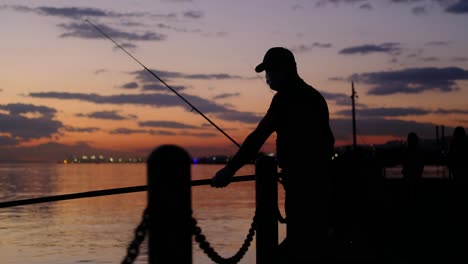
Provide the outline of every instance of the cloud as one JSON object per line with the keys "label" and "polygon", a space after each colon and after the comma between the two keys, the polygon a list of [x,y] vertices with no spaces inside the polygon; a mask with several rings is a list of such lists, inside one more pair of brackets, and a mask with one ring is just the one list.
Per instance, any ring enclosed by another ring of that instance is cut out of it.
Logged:
{"label": "cloud", "polygon": [[[422,138],[433,138],[436,124],[420,122],[393,119],[373,118],[368,118],[364,119],[358,118],[356,119],[357,134],[363,136],[391,136],[405,138],[410,131],[414,131]],[[330,122],[335,137],[339,140],[346,140],[352,138],[352,124],[351,120],[346,118],[347,119],[332,119]],[[450,127],[446,127],[447,129],[451,129]]]}
{"label": "cloud", "polygon": [[222,31],[218,32],[208,33],[203,33],[200,35],[207,37],[224,37],[228,35],[228,32]]}
{"label": "cloud", "polygon": [[390,0],[391,3],[415,3],[423,1],[426,1],[424,0]]}
{"label": "cloud", "polygon": [[183,16],[188,18],[197,19],[202,18],[204,15],[202,11],[187,11],[182,13]]}
{"label": "cloud", "polygon": [[[233,75],[225,73],[203,74],[187,74],[179,72],[166,71],[151,69],[154,74],[163,79],[189,79],[212,80],[219,80],[242,79],[246,78],[238,75]],[[155,82],[155,77],[149,73],[145,71],[137,71],[130,73],[136,76],[137,80],[148,82]]]}
{"label": "cloud", "polygon": [[171,136],[175,135],[188,136],[202,138],[216,137],[220,135],[216,133],[205,132],[203,133],[195,133],[184,131],[183,132],[178,134],[170,131],[164,130],[154,130],[138,129],[118,128],[113,130],[109,131],[109,134],[118,135],[122,135],[143,134],[148,134],[160,136]]}
{"label": "cloud", "polygon": [[[448,13],[457,14],[464,14],[468,13],[468,2],[465,0],[434,0],[431,2],[435,2],[441,6],[444,7],[444,11]],[[424,0],[390,0],[391,3],[404,4],[410,4],[422,2],[427,2]],[[430,5],[428,3],[424,3],[427,5],[416,7],[417,8],[418,8],[424,13]],[[413,8],[413,13],[418,14],[422,14],[417,12],[420,12],[418,11],[415,12],[415,8]]]}
{"label": "cloud", "polygon": [[436,114],[468,114],[468,109],[446,109],[440,108],[436,110],[433,112]]}
{"label": "cloud", "polygon": [[101,129],[97,127],[78,127],[67,126],[63,127],[63,130],[68,132],[85,133],[92,133],[100,131]]}
{"label": "cloud", "polygon": [[202,127],[199,127],[182,123],[170,121],[142,121],[144,122],[139,122],[138,125],[142,127],[155,127],[162,128],[181,129],[199,129]]}
{"label": "cloud", "polygon": [[27,6],[15,5],[5,6],[5,8],[9,8],[16,11],[21,12],[31,12],[35,13],[39,15],[50,16],[55,16],[69,18],[74,19],[78,19],[82,17],[105,17],[109,15],[108,13],[102,10],[93,8],[66,7],[61,8],[51,7],[42,7],[32,8]]}
{"label": "cloud", "polygon": [[[386,117],[394,117],[415,116],[426,115],[432,113],[432,111],[424,109],[412,107],[405,108],[403,107],[380,107],[378,108],[360,108],[356,109],[356,116],[365,118]],[[351,110],[342,110],[335,113],[336,114],[346,116],[351,116]]]}
{"label": "cloud", "polygon": [[304,6],[303,6],[299,4],[295,4],[290,8],[294,11],[296,11],[304,9]]}
{"label": "cloud", "polygon": [[427,46],[446,46],[450,45],[450,42],[444,41],[430,41],[432,42],[428,42],[424,45]]}
{"label": "cloud", "polygon": [[239,97],[240,95],[240,93],[236,92],[238,93],[225,93],[217,95],[213,97],[214,100],[223,99],[235,97]]}
{"label": "cloud", "polygon": [[44,6],[32,8],[27,6],[17,5],[6,5],[2,8],[9,8],[15,11],[20,12],[29,12],[44,16],[50,16],[66,18],[77,20],[77,19],[92,18],[117,18],[119,19],[127,17],[158,16],[161,17],[168,17],[168,14],[152,14],[148,12],[129,12],[123,13],[103,10],[103,9],[84,7],[56,7]]}
{"label": "cloud", "polygon": [[455,57],[451,59],[453,60],[451,61],[458,62],[464,62],[468,61],[468,57]]}
{"label": "cloud", "polygon": [[107,72],[107,70],[105,69],[99,69],[95,71],[94,70],[94,74],[98,75],[99,74]]}
{"label": "cloud", "polygon": [[181,135],[188,136],[203,138],[208,138],[217,137],[221,134],[209,133],[210,132],[201,133],[191,133],[183,132],[185,133],[181,133]]}
{"label": "cloud", "polygon": [[[367,105],[356,109],[356,115],[360,118],[380,118],[397,117],[418,116],[434,114],[442,115],[459,114],[464,115],[468,115],[468,109],[449,109],[439,108],[434,110],[414,107],[382,107],[368,108]],[[344,116],[348,117],[352,115],[351,109],[346,109],[335,112],[336,115]]]}
{"label": "cloud", "polygon": [[331,48],[333,44],[329,43],[323,43],[315,42],[311,44],[301,45],[295,46],[291,48],[291,52],[292,51],[296,53],[300,53],[309,51],[315,48]]}
{"label": "cloud", "polygon": [[203,32],[199,29],[190,29],[178,27],[176,27],[163,23],[158,23],[157,26],[159,28],[168,30],[172,30],[177,32],[192,33],[200,33]]}
{"label": "cloud", "polygon": [[4,105],[0,105],[0,109],[3,110],[7,111],[12,115],[29,114],[27,113],[34,114],[38,114],[44,117],[50,118],[50,117],[54,116],[57,111],[56,109],[45,106],[38,106],[30,104],[14,103],[10,104]]}
{"label": "cloud", "polygon": [[102,10],[93,8],[89,8],[67,7],[62,8],[50,7],[39,7],[34,9],[37,13],[50,16],[58,16],[70,18],[93,17],[103,17],[111,15],[111,14]]}
{"label": "cloud", "polygon": [[[170,94],[125,94],[105,96],[96,94],[75,93],[55,92],[39,92],[37,93],[30,93],[29,96],[36,98],[50,98],[64,100],[76,100],[90,102],[98,104],[128,104],[157,107],[183,107],[188,111],[193,111],[178,96]],[[259,121],[260,117],[252,113],[245,113],[226,108],[226,107],[196,96],[180,94],[184,98],[203,113],[210,113],[224,120],[245,122],[248,123],[255,123]]]}
{"label": "cloud", "polygon": [[120,88],[127,89],[135,89],[139,87],[138,83],[134,82],[130,82],[125,84],[121,86],[120,87]]}
{"label": "cloud", "polygon": [[49,138],[58,133],[59,129],[63,127],[63,124],[59,121],[53,120],[56,110],[52,108],[44,106],[38,106],[30,104],[25,104],[18,103],[14,104],[0,105],[0,109],[5,113],[0,112],[0,133],[7,134],[9,139],[3,139],[5,145],[8,142],[13,143],[17,141],[44,138]]}
{"label": "cloud", "polygon": [[194,79],[213,80],[217,80],[236,79],[244,79],[244,77],[236,75],[233,75],[225,73],[220,73],[216,74],[186,74],[182,77],[188,79]]}
{"label": "cloud", "polygon": [[[100,104],[126,104],[143,105],[157,107],[168,107],[183,106],[181,99],[175,95],[169,94],[127,94],[111,95],[107,96],[95,94],[76,93],[56,92],[39,92],[37,93],[30,93],[30,97],[41,98],[52,98],[66,100],[77,100],[90,102]],[[203,107],[208,112],[227,111],[224,107],[213,103],[202,98],[190,95],[183,95],[187,100]]]}
{"label": "cloud", "polygon": [[123,116],[118,114],[117,111],[97,111],[99,112],[95,112],[87,114],[78,114],[75,116],[81,117],[85,117],[97,119],[112,120],[123,120],[134,119],[134,117],[129,117]]}
{"label": "cloud", "polygon": [[9,146],[13,146],[18,144],[20,142],[14,138],[9,137],[5,136],[1,136],[0,134],[0,147]]}
{"label": "cloud", "polygon": [[164,0],[162,1],[171,2],[178,3],[189,2],[193,2],[193,0]]}
{"label": "cloud", "polygon": [[[142,88],[143,91],[164,91],[162,92],[170,91],[169,88],[162,84],[159,81],[154,83],[148,84],[144,84]],[[185,86],[177,85],[175,86],[167,84],[172,88],[172,89],[178,92],[186,89],[186,87]]]}
{"label": "cloud", "polygon": [[109,134],[121,134],[125,135],[134,134],[146,133],[150,132],[148,130],[140,129],[135,129],[121,128],[117,128],[110,131],[109,130]]}
{"label": "cloud", "polygon": [[351,55],[358,54],[364,55],[372,53],[385,53],[393,55],[397,55],[401,53],[401,50],[400,43],[385,43],[378,45],[368,44],[357,46],[356,46],[345,48],[339,51],[339,54],[347,55]]}
{"label": "cloud", "polygon": [[439,58],[432,56],[430,57],[423,57],[422,56],[421,61],[430,62],[439,61]]}
{"label": "cloud", "polygon": [[[132,33],[119,30],[103,24],[97,24],[96,26],[102,31],[110,37],[114,39],[118,39],[130,41],[161,41],[166,39],[166,35],[161,34],[153,32],[148,32],[139,34],[137,33]],[[102,39],[104,36],[98,31],[90,25],[86,23],[79,23],[74,22],[70,23],[64,23],[57,25],[61,28],[66,30],[67,32],[60,35],[63,38],[72,37],[88,39]]]}
{"label": "cloud", "polygon": [[[144,91],[153,91],[170,92],[170,89],[168,87],[158,80],[158,78],[162,79],[166,84],[175,79],[187,79],[210,80],[219,80],[242,79],[248,79],[250,78],[225,73],[205,74],[188,74],[179,72],[158,70],[151,70],[151,72],[146,71],[136,71],[129,73],[133,75],[138,82],[143,82],[142,89]],[[188,88],[187,86],[179,85],[172,85],[168,84],[172,89],[178,92],[184,90]],[[132,89],[137,88],[138,84],[136,82],[132,82],[123,85],[122,88]],[[157,77],[157,78],[151,74],[152,71]]]}
{"label": "cloud", "polygon": [[372,10],[373,8],[373,6],[372,5],[368,3],[366,3],[362,4],[359,8],[361,9],[368,10]]}
{"label": "cloud", "polygon": [[459,89],[456,84],[456,80],[468,80],[468,71],[457,67],[438,68],[432,67],[427,67],[425,68],[410,68],[394,71],[373,72],[360,74],[355,74],[350,77],[350,79],[371,85],[371,87],[367,94],[372,95],[389,95],[397,93],[410,94],[415,94],[433,90],[444,92],[451,92]]}
{"label": "cloud", "polygon": [[149,130],[149,133],[152,135],[158,135],[167,136],[176,135],[176,133],[168,131],[160,130]]}
{"label": "cloud", "polygon": [[427,7],[423,6],[419,6],[412,8],[412,13],[416,15],[422,15],[427,14]]}
{"label": "cloud", "polygon": [[114,135],[123,135],[142,134],[148,134],[162,136],[169,136],[176,135],[176,133],[169,131],[161,130],[157,130],[137,129],[121,128],[117,128],[112,130],[111,131],[110,129],[109,134]]}
{"label": "cloud", "polygon": [[468,1],[464,0],[457,0],[459,1],[449,6],[445,9],[446,12],[456,14],[464,14],[468,13]]}
{"label": "cloud", "polygon": [[[122,47],[124,49],[133,49],[137,48],[137,45],[136,45],[132,43],[119,43],[120,47]],[[116,50],[118,50],[121,49],[117,46],[114,46],[115,51]]]}
{"label": "cloud", "polygon": [[354,4],[362,2],[366,2],[368,0],[320,0],[316,3],[316,7],[320,7],[324,6],[328,4],[336,4],[334,5],[343,4]]}
{"label": "cloud", "polygon": [[351,100],[350,95],[345,94],[341,93],[332,93],[323,91],[319,91],[326,100],[327,101],[333,101],[338,105],[349,105],[351,104]]}
{"label": "cloud", "polygon": [[222,112],[214,113],[214,115],[221,119],[229,121],[236,121],[244,123],[252,124],[256,124],[261,120],[261,116],[260,116],[256,114],[247,112],[229,111],[226,111]]}
{"label": "cloud", "polygon": [[[141,27],[140,33],[147,26],[145,23],[131,21],[134,19],[140,19],[147,18],[151,20],[165,20],[169,22],[181,22],[181,20],[177,20],[178,17],[189,18],[191,23],[194,19],[201,19],[204,15],[202,11],[185,11],[180,14],[174,13],[162,13],[160,14],[148,12],[116,12],[103,9],[82,7],[55,7],[45,6],[34,8],[26,6],[16,5],[2,5],[0,9],[10,9],[19,12],[27,12],[42,16],[50,16],[68,19],[79,23],[67,23],[57,25],[61,28],[67,30],[61,37],[77,37],[89,39],[97,38],[94,34],[87,32],[85,28],[80,27],[83,19],[104,20],[111,21],[114,25],[118,25],[129,28]],[[149,32],[138,34],[134,34],[121,30],[113,29],[109,32],[110,27],[106,27],[102,25],[96,25],[109,35],[125,40],[137,40],[158,41],[166,39],[166,35],[153,32]],[[169,29],[177,32],[198,33],[204,36],[225,36],[226,32],[210,33],[205,33],[198,29],[188,29],[180,27],[174,27],[160,22],[157,27],[164,29]],[[137,46],[131,43],[120,44],[126,48],[136,48]]]}
{"label": "cloud", "polygon": [[331,77],[329,78],[328,79],[328,80],[335,81],[348,81],[348,79],[343,77]]}
{"label": "cloud", "polygon": [[4,133],[8,134],[13,138],[18,139],[22,139],[26,140],[44,138],[49,138],[53,135],[59,132],[59,129],[64,125],[59,121],[54,120],[49,116],[35,118],[31,118],[25,117],[21,115],[12,115],[0,114],[0,133]]}

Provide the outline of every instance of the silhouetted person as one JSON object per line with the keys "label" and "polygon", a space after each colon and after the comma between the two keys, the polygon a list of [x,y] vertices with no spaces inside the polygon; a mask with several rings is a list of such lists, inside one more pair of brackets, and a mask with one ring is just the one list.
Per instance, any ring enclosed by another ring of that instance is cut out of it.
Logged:
{"label": "silhouetted person", "polygon": [[449,148],[447,155],[447,163],[449,170],[449,174],[456,182],[461,183],[466,183],[468,180],[468,141],[464,127],[458,126],[454,130],[452,139],[450,143]]}
{"label": "silhouetted person", "polygon": [[407,136],[406,148],[402,156],[402,161],[403,187],[405,192],[401,193],[403,196],[401,207],[399,213],[399,222],[397,225],[400,227],[395,231],[399,233],[398,238],[395,242],[396,249],[402,250],[398,253],[410,263],[419,263],[415,262],[420,256],[416,249],[418,249],[418,236],[416,230],[418,230],[419,220],[417,213],[419,209],[416,202],[421,199],[417,195],[424,168],[424,153],[420,146],[419,138],[416,133],[410,132]]}
{"label": "silhouetted person", "polygon": [[272,100],[269,109],[254,131],[248,135],[242,145],[225,167],[218,171],[212,179],[212,187],[223,187],[228,185],[235,172],[249,161],[255,158],[262,146],[272,133],[277,132],[276,149],[278,165],[281,169],[285,191],[285,209],[287,218],[286,237],[282,244],[281,248],[287,252],[288,263],[310,263],[318,260],[325,251],[328,229],[328,212],[331,192],[330,188],[329,166],[334,150],[334,137],[329,124],[329,113],[327,103],[321,94],[314,88],[302,80],[298,74],[294,56],[291,51],[281,47],[274,47],[267,51],[262,62],[255,69],[256,73],[266,71],[266,81],[271,89],[277,91]]}
{"label": "silhouetted person", "polygon": [[420,147],[419,138],[416,133],[410,132],[407,137],[407,147],[403,155],[402,170],[403,177],[406,188],[407,186],[408,194],[407,199],[410,207],[414,201],[419,182],[422,177],[423,172],[424,168],[424,153]]}
{"label": "silhouetted person", "polygon": [[464,127],[459,126],[454,129],[447,154],[447,164],[449,171],[449,175],[455,184],[453,190],[456,190],[451,196],[455,198],[452,203],[453,213],[451,217],[450,224],[453,229],[454,238],[451,239],[455,242],[452,244],[456,249],[456,256],[461,259],[464,259],[465,264],[467,262],[466,249],[468,245],[466,238],[468,235],[468,227],[466,223],[468,222],[468,217],[466,213],[466,210],[468,202],[468,140]]}
{"label": "silhouetted person", "polygon": [[402,166],[403,164],[402,173],[404,178],[410,183],[416,183],[422,176],[424,168],[424,154],[420,147],[419,142],[419,138],[416,133],[410,132],[407,137],[407,147],[403,157],[403,161]]}

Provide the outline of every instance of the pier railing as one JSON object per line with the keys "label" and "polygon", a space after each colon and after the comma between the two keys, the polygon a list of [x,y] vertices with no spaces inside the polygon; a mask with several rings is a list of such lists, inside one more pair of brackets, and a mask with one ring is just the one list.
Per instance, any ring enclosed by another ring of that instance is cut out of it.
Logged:
{"label": "pier railing", "polygon": [[230,182],[255,181],[256,187],[256,199],[255,214],[243,244],[237,252],[230,257],[221,257],[207,240],[192,213],[191,186],[210,185],[211,179],[191,181],[191,158],[185,150],[175,145],[164,145],[155,149],[149,156],[147,163],[147,186],[139,186],[52,196],[5,202],[0,203],[0,208],[66,200],[136,192],[147,191],[147,207],[143,212],[140,224],[135,228],[134,239],[128,244],[127,253],[121,263],[133,263],[139,253],[139,248],[147,234],[148,238],[148,259],[150,264],[159,263],[170,263],[187,264],[192,263],[192,236],[206,255],[215,263],[238,263],[248,250],[255,234],[257,235],[256,242],[256,264],[272,264],[277,263],[278,235],[278,222],[285,223],[284,219],[280,216],[278,206],[278,176],[276,160],[272,157],[262,156],[255,161],[255,175],[237,176]]}

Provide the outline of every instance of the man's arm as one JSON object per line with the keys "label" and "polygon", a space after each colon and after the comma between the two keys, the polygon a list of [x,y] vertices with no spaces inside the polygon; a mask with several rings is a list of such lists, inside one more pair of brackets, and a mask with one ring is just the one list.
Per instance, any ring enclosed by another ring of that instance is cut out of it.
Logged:
{"label": "man's arm", "polygon": [[240,148],[232,158],[226,165],[225,167],[218,171],[212,179],[211,186],[216,187],[224,187],[229,184],[230,180],[239,169],[248,162],[255,157],[258,152],[264,143],[275,129],[275,120],[273,112],[269,110],[260,122],[257,127],[254,131],[250,133],[244,141]]}
{"label": "man's arm", "polygon": [[228,164],[225,166],[234,171],[238,170],[244,165],[254,158],[270,135],[274,132],[275,128],[274,123],[274,118],[273,114],[269,111],[263,118],[259,123],[255,130],[250,133],[246,138],[240,148],[228,163]]}

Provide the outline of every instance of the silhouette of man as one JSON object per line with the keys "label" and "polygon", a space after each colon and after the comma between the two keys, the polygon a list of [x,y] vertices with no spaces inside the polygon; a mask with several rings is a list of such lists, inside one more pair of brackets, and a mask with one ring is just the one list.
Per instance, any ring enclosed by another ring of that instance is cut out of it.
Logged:
{"label": "silhouette of man", "polygon": [[466,184],[468,181],[468,140],[464,127],[458,126],[454,130],[452,139],[450,143],[449,150],[447,154],[447,163],[451,177],[458,183]]}
{"label": "silhouette of man", "polygon": [[407,137],[407,147],[406,152],[404,156],[402,171],[403,177],[411,182],[415,182],[416,180],[421,178],[423,173],[424,167],[424,160],[423,153],[419,145],[419,138],[415,132],[410,132]]}
{"label": "silhouette of man", "polygon": [[276,131],[276,156],[283,180],[285,191],[285,208],[287,219],[286,238],[281,245],[280,251],[284,251],[289,263],[308,263],[319,260],[324,252],[328,231],[328,209],[331,198],[331,180],[329,176],[329,166],[334,150],[334,144],[335,140],[329,124],[329,113],[327,103],[321,94],[314,88],[303,81],[298,74],[294,56],[291,51],[282,47],[273,47],[266,52],[262,62],[255,69],[256,73],[266,71],[266,81],[270,88],[277,92],[274,96],[267,112],[256,128],[246,138],[242,145],[225,167],[218,171],[212,179],[211,186],[216,187],[226,187],[236,171],[255,157],[262,146],[272,133]]}
{"label": "silhouette of man", "polygon": [[412,205],[412,203],[416,197],[416,192],[418,183],[422,176],[424,168],[424,154],[421,149],[419,145],[419,139],[418,135],[414,132],[410,132],[407,136],[407,147],[403,156],[402,169],[403,178],[408,191],[408,206]]}

